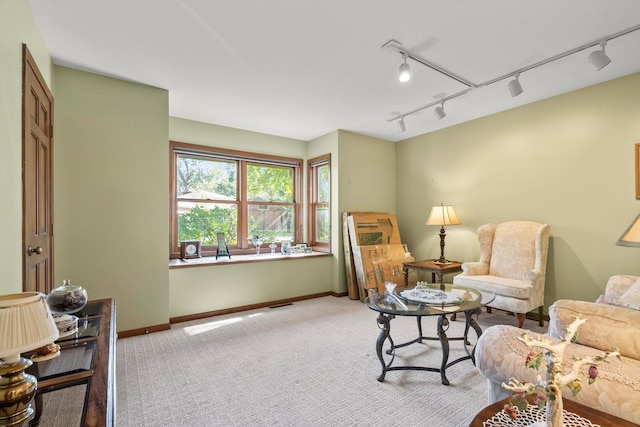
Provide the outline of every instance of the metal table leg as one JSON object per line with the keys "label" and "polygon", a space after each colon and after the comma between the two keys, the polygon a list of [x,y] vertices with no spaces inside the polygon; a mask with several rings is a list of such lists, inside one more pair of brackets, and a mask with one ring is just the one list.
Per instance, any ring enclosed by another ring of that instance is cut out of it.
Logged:
{"label": "metal table leg", "polygon": [[446,376],[446,369],[449,356],[449,342],[448,338],[446,334],[446,329],[448,329],[449,322],[445,315],[438,316],[437,332],[439,337],[443,353],[441,366],[440,370],[441,376],[441,381],[443,385],[449,385],[449,382]]}
{"label": "metal table leg", "polygon": [[[395,357],[395,347],[392,339],[390,335],[390,321],[396,317],[393,315],[387,315],[380,313],[377,320],[380,330],[376,343],[376,352],[382,367],[382,372],[377,379],[380,382],[384,381],[385,376],[388,368],[392,363]],[[383,355],[383,349],[384,343],[388,340],[390,344],[390,348],[386,353],[391,355],[391,360],[387,363],[385,363]]]}

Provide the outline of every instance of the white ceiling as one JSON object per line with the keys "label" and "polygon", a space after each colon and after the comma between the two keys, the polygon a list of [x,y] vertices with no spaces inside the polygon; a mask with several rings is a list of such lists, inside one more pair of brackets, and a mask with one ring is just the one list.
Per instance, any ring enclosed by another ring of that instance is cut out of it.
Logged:
{"label": "white ceiling", "polygon": [[169,90],[169,114],[173,116],[309,141],[339,128],[393,142],[640,71],[640,30],[610,41],[605,49],[613,62],[596,72],[586,59],[596,46],[522,74],[519,78],[525,93],[512,99],[506,87],[508,79],[479,89],[445,103],[446,118],[437,121],[431,107],[406,117],[407,132],[399,133],[396,121],[387,120],[462,90],[463,85],[410,60],[413,78],[403,85],[396,77],[401,55],[381,46],[393,38],[418,55],[472,82],[478,84],[615,33],[640,24],[640,0],[454,0],[438,1],[294,0],[284,1],[262,0],[29,0],[53,60],[57,64],[158,87]]}

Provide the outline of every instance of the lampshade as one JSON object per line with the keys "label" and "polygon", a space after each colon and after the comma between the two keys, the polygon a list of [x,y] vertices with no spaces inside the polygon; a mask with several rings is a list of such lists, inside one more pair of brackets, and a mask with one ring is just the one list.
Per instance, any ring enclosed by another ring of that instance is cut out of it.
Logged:
{"label": "lampshade", "polygon": [[619,239],[617,245],[623,246],[640,247],[640,215],[638,215],[632,223]]}
{"label": "lampshade", "polygon": [[432,207],[431,211],[427,220],[426,225],[457,225],[461,224],[461,223],[454,210],[451,205],[445,205],[441,204],[440,206],[436,206]]}
{"label": "lampshade", "polygon": [[28,292],[24,293],[14,294],[0,296],[0,357],[9,363],[23,353],[52,343],[58,338],[59,333],[52,315],[46,303],[44,294],[37,292]]}

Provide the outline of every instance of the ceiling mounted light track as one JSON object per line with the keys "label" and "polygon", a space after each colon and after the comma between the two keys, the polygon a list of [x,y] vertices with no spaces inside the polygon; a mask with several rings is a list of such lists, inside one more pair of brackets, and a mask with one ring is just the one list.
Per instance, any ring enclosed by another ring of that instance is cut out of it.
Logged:
{"label": "ceiling mounted light track", "polygon": [[425,59],[403,47],[401,43],[393,39],[391,39],[381,47],[384,48],[393,50],[403,55],[403,60],[411,59],[426,66],[427,67],[461,83],[468,87],[474,87],[474,84],[459,76]]}
{"label": "ceiling mounted light track", "polygon": [[407,59],[411,59],[464,85],[466,88],[442,99],[394,116],[386,121],[390,122],[400,119],[402,123],[399,127],[403,133],[406,129],[404,122],[404,117],[410,115],[441,103],[433,112],[440,121],[446,114],[443,107],[445,101],[459,97],[466,94],[472,90],[488,86],[511,77],[514,77],[507,85],[512,97],[517,96],[524,92],[519,80],[519,74],[547,64],[592,47],[599,45],[601,49],[593,52],[589,55],[588,60],[596,70],[600,70],[610,63],[611,59],[605,54],[605,46],[607,42],[635,31],[640,30],[640,24],[585,44],[532,64],[479,84],[476,84],[425,59],[407,49],[399,42],[393,39],[383,44],[382,48],[393,50],[403,55],[403,63],[400,67],[401,73],[405,64],[408,68]]}

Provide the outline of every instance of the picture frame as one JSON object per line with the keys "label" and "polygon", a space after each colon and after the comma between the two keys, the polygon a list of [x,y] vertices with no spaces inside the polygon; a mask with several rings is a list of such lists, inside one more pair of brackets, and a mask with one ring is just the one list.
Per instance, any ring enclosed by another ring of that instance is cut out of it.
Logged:
{"label": "picture frame", "polygon": [[637,200],[640,200],[640,143],[636,143],[635,146],[635,196]]}
{"label": "picture frame", "polygon": [[180,241],[180,258],[184,259],[201,258],[201,242],[197,240],[190,240],[186,241]]}
{"label": "picture frame", "polygon": [[217,241],[216,256],[216,260],[221,256],[226,256],[230,259],[231,257],[227,247],[225,234],[219,231],[216,235]]}

